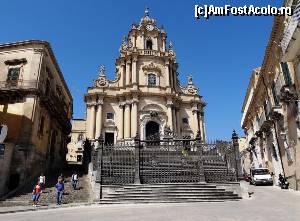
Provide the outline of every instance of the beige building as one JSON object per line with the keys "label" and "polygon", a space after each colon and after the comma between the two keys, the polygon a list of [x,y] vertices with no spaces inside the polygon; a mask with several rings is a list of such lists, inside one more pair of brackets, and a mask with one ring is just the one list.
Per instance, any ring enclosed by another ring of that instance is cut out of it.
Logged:
{"label": "beige building", "polygon": [[86,134],[86,121],[83,119],[73,119],[72,122],[71,140],[69,144],[68,142],[67,149],[68,147],[68,152],[66,156],[66,161],[67,159],[68,164],[80,164],[80,166],[83,162],[84,140],[85,142],[86,137],[85,132]]}
{"label": "beige building", "polygon": [[[243,114],[241,123],[247,137],[247,149],[250,154],[251,166],[258,167],[268,167],[271,171],[275,173],[275,185],[277,182],[278,174],[281,173],[288,179],[291,188],[299,190],[300,186],[300,150],[300,126],[299,119],[300,109],[299,101],[300,89],[299,85],[300,81],[299,64],[300,44],[300,33],[297,27],[299,20],[297,11],[300,11],[299,3],[293,17],[275,17],[269,41],[266,49],[263,63],[261,68],[255,70],[251,77],[242,110]],[[288,0],[284,5],[295,7],[297,2]]]}
{"label": "beige building", "polygon": [[67,137],[71,130],[70,120],[72,117],[72,98],[49,43],[44,41],[32,40],[0,45],[0,124],[8,125],[8,133],[4,141],[5,149],[2,156],[0,156],[0,194],[5,193],[29,181],[40,173],[40,172],[60,167],[65,160],[67,141]]}
{"label": "beige building", "polygon": [[191,76],[188,77],[188,85],[182,86],[179,81],[177,72],[178,66],[174,49],[171,43],[166,48],[166,40],[167,36],[163,28],[158,27],[155,20],[149,17],[149,13],[147,9],[139,24],[132,24],[131,28],[126,38],[124,38],[120,48],[120,54],[116,61],[116,77],[113,81],[106,78],[105,68],[101,66],[97,78],[92,85],[85,96],[85,101],[87,105],[86,127],[87,133],[87,138],[92,139],[97,138],[102,134],[106,143],[113,143],[130,140],[138,134],[140,135],[141,139],[150,139],[154,137],[161,137],[165,129],[170,130],[179,137],[195,137],[198,131],[203,141],[205,140],[204,108],[205,104],[201,96],[198,95],[198,89],[194,84]]}

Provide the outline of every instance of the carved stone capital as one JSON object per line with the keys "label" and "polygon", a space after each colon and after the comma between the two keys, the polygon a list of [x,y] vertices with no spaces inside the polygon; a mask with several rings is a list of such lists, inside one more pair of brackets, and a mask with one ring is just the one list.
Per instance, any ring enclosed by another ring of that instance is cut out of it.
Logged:
{"label": "carved stone capital", "polygon": [[124,109],[125,105],[125,101],[121,101],[120,103],[119,101],[119,107],[120,109]]}
{"label": "carved stone capital", "polygon": [[132,61],[134,62],[138,62],[136,61],[138,60],[136,55],[134,56],[133,57]]}
{"label": "carved stone capital", "polygon": [[97,102],[94,101],[86,104],[88,108],[89,107],[92,107],[97,105]]}
{"label": "carved stone capital", "polygon": [[174,106],[173,102],[167,102],[166,107],[171,108],[175,107]]}
{"label": "carved stone capital", "polygon": [[96,103],[96,105],[103,105],[104,101],[103,103],[103,100],[98,100]]}
{"label": "carved stone capital", "polygon": [[196,114],[200,114],[201,111],[199,109],[195,109],[191,111],[193,112],[191,113]]}

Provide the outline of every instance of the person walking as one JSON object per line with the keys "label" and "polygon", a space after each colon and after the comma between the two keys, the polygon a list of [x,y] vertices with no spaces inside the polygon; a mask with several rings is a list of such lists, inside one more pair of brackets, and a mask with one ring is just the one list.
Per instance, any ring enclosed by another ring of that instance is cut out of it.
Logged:
{"label": "person walking", "polygon": [[63,173],[61,173],[59,177],[59,180],[60,178],[63,184],[65,181],[65,179]]}
{"label": "person walking", "polygon": [[77,185],[78,181],[78,176],[75,170],[73,174],[72,173],[71,182],[74,190],[76,190]]}
{"label": "person walking", "polygon": [[41,187],[39,182],[38,181],[37,185],[34,186],[32,194],[33,206],[36,207],[37,207],[38,202],[41,194]]}
{"label": "person walking", "polygon": [[62,199],[64,188],[64,184],[62,179],[61,178],[60,176],[56,185],[55,184],[56,192],[56,203],[57,205],[61,205]]}
{"label": "person walking", "polygon": [[40,174],[42,175],[40,175],[38,180],[40,184],[41,188],[41,193],[43,189],[44,189],[45,185],[45,177],[43,173]]}

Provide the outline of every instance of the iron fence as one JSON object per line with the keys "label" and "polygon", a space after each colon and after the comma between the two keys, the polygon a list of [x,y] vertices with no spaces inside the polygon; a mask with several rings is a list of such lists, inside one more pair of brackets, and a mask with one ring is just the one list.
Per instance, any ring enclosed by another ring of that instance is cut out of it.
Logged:
{"label": "iron fence", "polygon": [[101,137],[97,143],[98,148],[94,151],[92,155],[94,170],[97,170],[97,182],[104,184],[119,184],[142,183],[183,183],[200,182],[204,181],[209,182],[226,182],[237,181],[237,162],[236,153],[237,149],[233,146],[231,142],[218,141],[207,143],[202,143],[200,139],[185,139],[165,138],[162,140],[141,140],[137,137],[134,141],[125,145],[118,144],[116,145],[105,145]]}

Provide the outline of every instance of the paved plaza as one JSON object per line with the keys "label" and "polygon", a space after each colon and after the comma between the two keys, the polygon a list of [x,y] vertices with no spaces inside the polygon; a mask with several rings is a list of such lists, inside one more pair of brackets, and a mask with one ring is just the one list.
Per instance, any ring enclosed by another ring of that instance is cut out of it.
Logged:
{"label": "paved plaza", "polygon": [[269,220],[276,221],[278,220],[299,221],[300,217],[300,193],[292,190],[282,190],[278,187],[266,186],[249,186],[249,191],[253,193],[251,198],[232,202],[210,203],[195,203],[173,204],[138,204],[116,205],[101,205],[81,206],[68,208],[52,209],[40,211],[12,213],[0,215],[0,220],[11,221],[27,220],[36,221],[55,221],[53,220],[75,221],[79,220],[90,221],[98,220],[105,221],[119,221],[128,220],[133,221],[137,220],[150,221],[170,220],[175,221],[191,220],[200,221],[215,220],[228,221],[241,220],[245,221],[247,220],[264,221]]}

